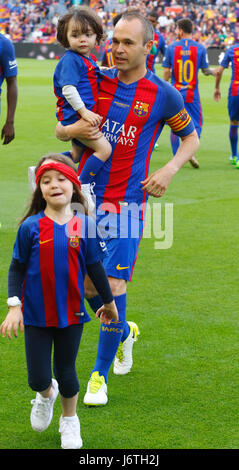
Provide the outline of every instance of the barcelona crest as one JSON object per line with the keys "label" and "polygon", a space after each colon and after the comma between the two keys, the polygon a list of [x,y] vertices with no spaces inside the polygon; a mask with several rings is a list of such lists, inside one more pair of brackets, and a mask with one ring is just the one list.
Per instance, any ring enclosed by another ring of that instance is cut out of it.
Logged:
{"label": "barcelona crest", "polygon": [[76,236],[74,237],[70,237],[70,239],[69,243],[72,248],[76,248],[78,247],[80,242],[80,238]]}
{"label": "barcelona crest", "polygon": [[187,112],[185,109],[180,112],[178,114],[179,119],[183,122],[187,120],[188,116]]}
{"label": "barcelona crest", "polygon": [[149,110],[149,104],[141,102],[142,101],[136,101],[136,105],[134,107],[134,112],[137,116],[142,117],[147,115]]}

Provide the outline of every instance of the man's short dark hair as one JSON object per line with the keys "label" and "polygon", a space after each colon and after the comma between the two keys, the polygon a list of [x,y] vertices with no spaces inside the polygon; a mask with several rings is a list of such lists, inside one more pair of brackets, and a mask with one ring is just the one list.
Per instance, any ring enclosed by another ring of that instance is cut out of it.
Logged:
{"label": "man's short dark hair", "polygon": [[179,20],[178,20],[176,24],[178,28],[182,30],[183,32],[187,34],[191,34],[193,30],[193,24],[191,20],[187,18],[183,18]]}
{"label": "man's short dark hair", "polygon": [[152,25],[149,20],[142,15],[139,10],[129,10],[124,12],[121,18],[123,20],[130,21],[136,19],[137,19],[141,22],[144,34],[143,37],[143,44],[145,45],[149,40],[153,40],[154,38],[154,29]]}

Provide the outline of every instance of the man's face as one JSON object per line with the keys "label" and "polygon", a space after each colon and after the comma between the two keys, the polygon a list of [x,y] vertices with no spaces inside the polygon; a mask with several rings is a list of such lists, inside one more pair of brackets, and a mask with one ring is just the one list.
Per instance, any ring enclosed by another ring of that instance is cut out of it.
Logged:
{"label": "man's face", "polygon": [[156,28],[157,24],[157,18],[153,17],[155,16],[150,16],[149,14],[148,19],[151,23],[154,28]]}
{"label": "man's face", "polygon": [[152,41],[148,41],[144,46],[143,43],[143,24],[136,18],[129,21],[121,19],[117,24],[114,31],[113,37],[112,48],[112,52],[115,62],[116,68],[120,71],[128,71],[133,70],[145,64],[146,56],[150,52],[152,45]]}

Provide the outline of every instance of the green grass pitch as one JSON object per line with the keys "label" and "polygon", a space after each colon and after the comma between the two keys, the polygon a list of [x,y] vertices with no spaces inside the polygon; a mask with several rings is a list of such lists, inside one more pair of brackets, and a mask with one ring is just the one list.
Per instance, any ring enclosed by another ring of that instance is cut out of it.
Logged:
{"label": "green grass pitch", "polygon": [[[228,134],[227,93],[231,71],[224,71],[222,83],[222,99],[218,104],[213,100],[214,78],[200,75],[200,89],[204,114],[204,124],[198,158],[202,167],[197,171],[188,164],[176,175],[165,195],[160,201],[163,215],[165,203],[174,203],[174,245],[168,250],[154,250],[154,238],[143,238],[132,282],[128,287],[128,319],[138,323],[141,334],[134,348],[134,367],[128,376],[114,376],[111,368],[108,385],[109,404],[102,408],[85,408],[82,402],[91,369],[94,363],[97,348],[99,324],[92,313],[92,320],[85,328],[77,362],[77,367],[81,388],[79,395],[78,410],[85,449],[231,449],[239,447],[238,352],[238,237],[239,228],[238,207],[238,188],[239,172],[228,161],[230,150]],[[55,99],[52,88],[52,77],[56,62],[47,60],[20,59],[19,64],[19,95],[15,126],[16,138],[9,146],[1,146],[0,157],[1,184],[0,189],[0,238],[1,248],[0,271],[0,323],[6,316],[7,274],[18,223],[29,199],[27,168],[49,151],[66,151],[70,146],[57,141],[54,135],[55,121]],[[19,334],[18,338],[11,340],[0,338],[0,449],[60,449],[58,422],[61,413],[60,400],[56,402],[52,424],[44,433],[35,433],[30,426],[30,401],[36,395],[28,388],[24,348],[24,334]],[[169,129],[165,127],[159,141],[159,149],[152,153],[150,172],[165,164],[171,156]],[[2,126],[6,109],[6,87],[2,94]],[[163,73],[158,66],[158,75]]]}

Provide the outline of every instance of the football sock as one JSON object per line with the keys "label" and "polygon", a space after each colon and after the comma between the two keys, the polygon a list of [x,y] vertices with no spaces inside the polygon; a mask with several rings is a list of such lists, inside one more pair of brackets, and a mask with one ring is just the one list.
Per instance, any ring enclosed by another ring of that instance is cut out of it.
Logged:
{"label": "football sock", "polygon": [[64,151],[66,152],[61,152],[62,154],[70,158],[71,158],[72,161],[72,155],[70,151]]}
{"label": "football sock", "polygon": [[178,149],[180,144],[180,140],[179,137],[172,132],[170,134],[171,148],[172,146],[173,155],[175,155]]}
{"label": "football sock", "polygon": [[127,293],[114,297],[118,311],[119,321],[116,323],[113,322],[109,325],[101,324],[96,362],[91,374],[95,371],[98,371],[100,376],[103,375],[107,384],[108,373],[111,365],[113,361],[122,337],[126,324],[129,326],[126,321],[126,299]]}
{"label": "football sock", "polygon": [[232,157],[237,156],[237,152],[238,136],[238,125],[230,125],[229,134],[230,143],[231,145]]}
{"label": "football sock", "polygon": [[82,184],[92,183],[93,182],[96,175],[101,168],[104,164],[105,162],[96,157],[94,156],[96,155],[93,155],[89,156],[80,174],[79,178]]}

